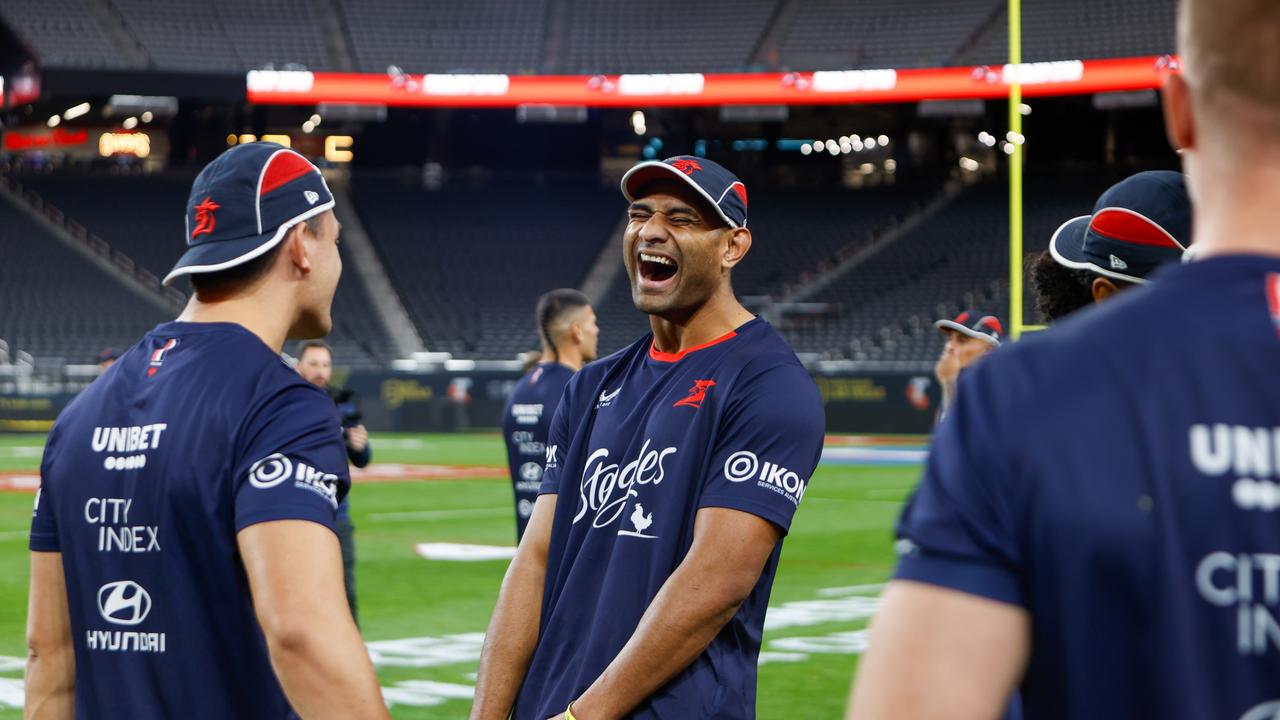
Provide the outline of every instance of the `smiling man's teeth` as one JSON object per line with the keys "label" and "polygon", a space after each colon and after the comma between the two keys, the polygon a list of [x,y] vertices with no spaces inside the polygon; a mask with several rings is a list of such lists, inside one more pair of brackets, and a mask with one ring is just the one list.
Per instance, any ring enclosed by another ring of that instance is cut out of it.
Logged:
{"label": "smiling man's teeth", "polygon": [[641,253],[640,258],[643,261],[656,263],[668,266],[675,266],[674,262],[664,257]]}

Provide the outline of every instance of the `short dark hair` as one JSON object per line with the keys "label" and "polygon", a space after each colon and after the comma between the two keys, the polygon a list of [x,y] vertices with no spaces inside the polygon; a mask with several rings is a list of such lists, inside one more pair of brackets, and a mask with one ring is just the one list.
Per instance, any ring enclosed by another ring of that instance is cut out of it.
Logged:
{"label": "short dark hair", "polygon": [[331,358],[333,354],[332,349],[324,340],[315,339],[303,341],[298,347],[297,352],[297,358],[300,359],[305,356],[306,352],[311,349],[322,349],[329,353]]}
{"label": "short dark hair", "polygon": [[[1052,323],[1082,308],[1094,303],[1092,284],[1100,275],[1085,269],[1069,268],[1057,262],[1049,250],[1045,250],[1030,261],[1029,266],[1030,284],[1036,295],[1036,309],[1044,322]],[[1134,283],[1111,278],[1107,278],[1119,288],[1128,287]]]}
{"label": "short dark hair", "polygon": [[[197,295],[207,294],[225,295],[249,286],[261,279],[270,270],[279,254],[285,238],[293,230],[292,226],[276,245],[261,255],[239,265],[224,270],[207,273],[192,273],[188,277],[193,290]],[[319,234],[319,215],[303,221],[313,234]]]}
{"label": "short dark hair", "polygon": [[586,295],[577,290],[568,288],[562,288],[549,291],[541,296],[537,304],[535,315],[540,337],[549,348],[555,358],[559,359],[559,351],[552,336],[551,328],[570,312],[581,308],[590,306],[590,301]]}

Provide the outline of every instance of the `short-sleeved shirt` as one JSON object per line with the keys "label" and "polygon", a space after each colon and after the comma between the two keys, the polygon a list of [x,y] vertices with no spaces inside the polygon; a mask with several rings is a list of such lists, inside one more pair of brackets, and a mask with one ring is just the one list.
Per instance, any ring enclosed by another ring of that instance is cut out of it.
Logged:
{"label": "short-sleeved shirt", "polygon": [[157,326],[66,408],[53,427],[44,454],[30,540],[31,550],[62,553],[76,663],[76,703],[81,715],[105,718],[285,718],[294,716],[271,667],[237,545],[237,532],[258,522],[305,519],[333,529],[338,502],[349,486],[345,449],[334,404],[322,391],[303,380],[258,338],[236,324],[173,322]]}
{"label": "short-sleeved shirt", "polygon": [[545,450],[551,420],[574,370],[560,363],[539,363],[518,381],[504,409],[502,427],[516,502],[517,536],[522,537],[532,512],[532,508],[540,489],[546,454]]}
{"label": "short-sleeved shirt", "polygon": [[[713,342],[674,355],[657,352],[649,335],[617,354],[587,366],[571,380],[552,423],[542,492],[558,494],[548,560],[540,637],[516,705],[517,720],[542,720],[561,712],[596,680],[634,633],[645,611],[691,547],[697,511],[710,507],[729,508],[765,518],[785,534],[802,499],[821,452],[825,422],[821,394],[786,342],[763,320],[755,319]],[[754,718],[756,669],[766,607],[782,547],[779,541],[750,596],[709,646],[684,670],[629,715],[645,719]]]}
{"label": "short-sleeved shirt", "polygon": [[924,479],[901,518],[897,578],[934,584],[1024,607],[1032,617],[1032,657],[1021,689],[1027,718],[1271,718],[1280,707],[1280,259],[1234,256],[1208,259],[1162,271],[1150,287],[1134,290],[993,355],[960,379],[956,407],[940,427]]}

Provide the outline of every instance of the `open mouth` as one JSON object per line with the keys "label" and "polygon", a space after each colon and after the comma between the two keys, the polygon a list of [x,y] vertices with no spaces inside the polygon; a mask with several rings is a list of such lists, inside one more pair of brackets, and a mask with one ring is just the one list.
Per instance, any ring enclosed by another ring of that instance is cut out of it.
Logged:
{"label": "open mouth", "polygon": [[639,255],[637,266],[639,276],[643,280],[655,285],[662,284],[674,278],[679,269],[678,263],[674,260],[665,256],[641,251]]}

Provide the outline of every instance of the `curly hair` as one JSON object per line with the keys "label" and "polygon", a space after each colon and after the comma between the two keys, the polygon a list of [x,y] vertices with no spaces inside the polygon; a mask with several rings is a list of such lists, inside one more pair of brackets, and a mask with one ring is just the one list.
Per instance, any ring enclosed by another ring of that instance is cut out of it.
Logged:
{"label": "curly hair", "polygon": [[1095,275],[1086,270],[1068,268],[1055,261],[1050,252],[1046,250],[1030,259],[1028,270],[1031,286],[1036,295],[1036,309],[1044,322],[1052,323],[1081,308],[1093,304],[1092,285]]}

